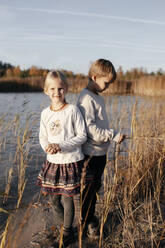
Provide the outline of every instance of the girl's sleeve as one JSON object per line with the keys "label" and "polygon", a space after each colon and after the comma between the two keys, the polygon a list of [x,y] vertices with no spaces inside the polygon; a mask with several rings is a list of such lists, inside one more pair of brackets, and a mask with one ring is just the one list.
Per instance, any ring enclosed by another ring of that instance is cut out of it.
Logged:
{"label": "girl's sleeve", "polygon": [[43,114],[41,114],[40,126],[39,135],[39,141],[41,146],[44,151],[45,151],[45,149],[49,143],[48,141],[48,137],[46,127],[44,121]]}
{"label": "girl's sleeve", "polygon": [[75,136],[71,139],[69,140],[65,140],[59,143],[58,143],[60,147],[62,152],[67,152],[74,149],[75,148],[82,145],[82,144],[86,142],[87,138],[86,130],[85,127],[85,123],[81,113],[79,109],[75,106],[75,108],[72,114],[73,114],[73,123]]}
{"label": "girl's sleeve", "polygon": [[[114,130],[112,129],[106,129],[96,125],[95,109],[94,104],[92,100],[86,96],[84,96],[81,100],[81,102],[78,102],[78,106],[84,118],[86,126],[88,137],[97,142],[97,143],[106,142],[109,140],[113,140],[116,136],[116,134]],[[113,141],[117,142],[117,140],[115,140]]]}

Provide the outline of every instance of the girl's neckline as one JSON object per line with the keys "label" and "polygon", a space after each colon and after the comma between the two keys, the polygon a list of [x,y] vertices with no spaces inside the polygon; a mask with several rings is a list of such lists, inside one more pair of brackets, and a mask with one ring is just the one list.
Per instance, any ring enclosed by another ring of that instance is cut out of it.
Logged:
{"label": "girl's neckline", "polygon": [[64,109],[64,108],[69,104],[65,102],[61,107],[57,109],[53,109],[53,106],[51,104],[50,109],[50,110],[54,112],[58,112]]}

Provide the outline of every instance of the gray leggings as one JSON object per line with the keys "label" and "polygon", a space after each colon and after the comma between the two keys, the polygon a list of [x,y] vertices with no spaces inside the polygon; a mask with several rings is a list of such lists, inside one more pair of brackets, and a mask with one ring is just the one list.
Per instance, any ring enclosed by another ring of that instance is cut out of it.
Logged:
{"label": "gray leggings", "polygon": [[75,209],[74,206],[73,198],[68,196],[62,195],[55,195],[51,196],[51,197],[54,209],[57,214],[57,218],[58,218],[64,223],[63,227],[64,229],[64,233],[67,232],[71,231],[72,225],[73,222]]}

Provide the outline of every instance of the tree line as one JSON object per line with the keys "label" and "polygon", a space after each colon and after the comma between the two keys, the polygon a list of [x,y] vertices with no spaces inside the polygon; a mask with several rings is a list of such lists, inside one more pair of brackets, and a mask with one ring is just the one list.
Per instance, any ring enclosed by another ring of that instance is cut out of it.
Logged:
{"label": "tree line", "polygon": [[[50,69],[46,69],[40,68],[36,66],[31,66],[30,68],[21,70],[20,66],[14,66],[9,63],[3,63],[1,60],[0,62],[0,78],[5,78],[18,77],[22,78],[33,77],[39,76],[44,77],[46,76],[49,70]],[[75,77],[79,78],[83,78],[87,77],[85,75],[80,73],[78,74],[74,74],[72,71],[62,70],[65,74],[67,77],[71,78]]]}
{"label": "tree line", "polygon": [[[124,72],[122,67],[120,66],[117,71],[117,82],[106,92],[109,94],[123,94],[127,93],[138,94],[144,94],[155,95],[155,90],[159,89],[159,95],[162,94],[161,90],[165,90],[165,72],[161,69],[157,70],[156,72],[152,72],[148,73],[146,69],[142,68],[135,68],[128,70]],[[49,70],[50,69],[40,68],[36,66],[31,66],[30,68],[21,70],[20,66],[14,66],[11,64],[0,61],[0,92],[12,92],[17,91],[15,92],[30,91],[43,91],[43,86],[44,80]],[[71,71],[67,70],[62,70],[66,76],[69,82],[69,86],[70,91],[75,93],[79,92],[82,88],[86,86],[88,79],[87,75],[80,73],[75,74]]]}

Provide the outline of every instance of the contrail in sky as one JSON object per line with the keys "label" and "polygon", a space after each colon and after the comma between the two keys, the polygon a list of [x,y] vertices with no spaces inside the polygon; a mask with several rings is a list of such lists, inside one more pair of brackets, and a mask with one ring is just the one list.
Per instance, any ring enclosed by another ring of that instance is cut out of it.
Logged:
{"label": "contrail in sky", "polygon": [[19,36],[16,31],[14,35],[12,32],[7,33],[1,32],[0,31],[1,36],[0,37],[0,41],[4,41],[6,44],[6,40],[12,41],[13,40],[18,41],[17,44],[21,41],[23,40],[25,45],[26,40],[27,41],[29,46],[30,42],[29,44],[30,40],[31,42],[40,41],[40,46],[44,44],[41,44],[42,40],[44,42],[46,41],[51,43],[51,42],[55,43],[53,42],[59,43],[63,45],[77,46],[98,47],[113,47],[123,49],[135,50],[139,50],[147,52],[158,53],[165,53],[165,51],[164,47],[155,47],[149,44],[142,44],[142,45],[130,42],[125,42],[115,41],[111,40],[111,42],[107,41],[102,42],[93,44],[93,40],[97,40],[95,38],[87,37],[78,37],[63,35],[56,35],[40,33],[41,34],[37,33],[34,34],[30,32],[25,32],[20,34],[22,35]]}
{"label": "contrail in sky", "polygon": [[156,20],[152,20],[142,19],[126,17],[118,16],[109,15],[93,13],[83,12],[76,12],[64,10],[47,9],[35,8],[31,8],[15,7],[1,6],[10,9],[14,9],[20,11],[30,11],[37,12],[50,13],[63,14],[76,16],[93,17],[105,19],[112,19],[122,21],[133,22],[137,23],[150,24],[161,25],[165,25],[165,22],[158,21]]}

